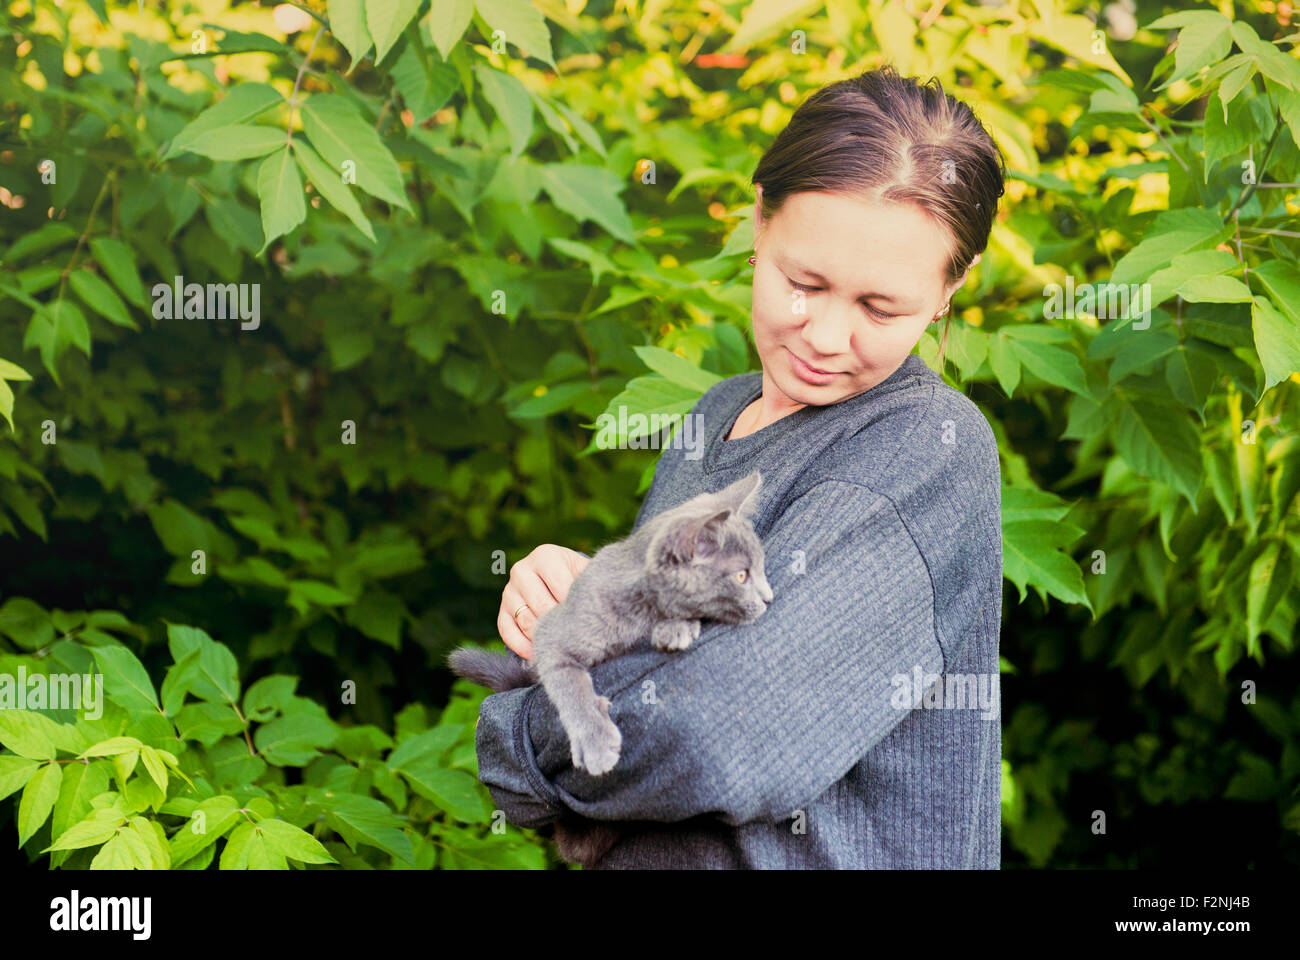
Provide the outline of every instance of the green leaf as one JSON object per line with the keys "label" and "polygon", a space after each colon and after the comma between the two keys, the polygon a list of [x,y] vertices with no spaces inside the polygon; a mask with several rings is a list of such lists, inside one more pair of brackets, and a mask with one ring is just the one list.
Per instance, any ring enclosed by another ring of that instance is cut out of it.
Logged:
{"label": "green leaf", "polygon": [[105,691],[110,699],[129,710],[160,710],[155,690],[145,668],[132,652],[124,646],[108,645],[91,648],[91,652],[104,676]]}
{"label": "green leaf", "polygon": [[1183,410],[1168,399],[1157,394],[1131,392],[1122,385],[1115,390],[1125,402],[1114,430],[1114,439],[1117,452],[1137,473],[1165,483],[1187,497],[1190,502],[1195,503],[1203,473],[1200,438]]}
{"label": "green leaf", "polygon": [[334,606],[351,603],[354,598],[331,585],[315,581],[300,580],[291,582],[290,591],[314,603],[327,606]]}
{"label": "green leaf", "polygon": [[1258,638],[1278,603],[1293,585],[1291,551],[1278,540],[1272,540],[1252,563],[1247,585],[1247,634],[1246,645],[1248,655],[1259,656]]}
{"label": "green leaf", "polygon": [[1108,44],[1102,44],[1099,52],[1095,49],[1093,36],[1098,27],[1093,21],[1082,15],[1058,13],[1049,18],[1031,16],[1025,21],[1030,37],[1046,43],[1074,57],[1084,63],[1110,71],[1127,85],[1132,86],[1131,80],[1109,51]]}
{"label": "green leaf", "polygon": [[1020,335],[1023,331],[1016,327],[1008,327],[999,331],[994,340],[1004,337],[1021,366],[1052,385],[1063,387],[1082,396],[1091,397],[1083,370],[1076,355],[1067,349],[1047,343],[1037,342]]}
{"label": "green leaf", "polygon": [[567,255],[587,263],[592,271],[593,284],[598,284],[605,273],[619,276],[624,272],[618,267],[602,252],[588,245],[562,237],[547,237],[547,242],[556,249]]}
{"label": "green leaf", "polygon": [[391,770],[421,761],[435,761],[449,748],[454,745],[464,732],[464,725],[450,723],[440,725],[428,731],[406,738],[390,754],[385,763]]}
{"label": "green leaf", "polygon": [[139,327],[129,315],[124,304],[109,284],[97,275],[85,270],[74,270],[69,277],[70,284],[74,292],[94,310],[110,322],[139,332]]}
{"label": "green leaf", "polygon": [[148,862],[151,866],[145,866],[141,869],[171,870],[171,864],[166,835],[160,823],[136,815],[129,819],[128,830],[141,840],[148,853]]}
{"label": "green leaf", "polygon": [[129,247],[120,240],[112,237],[102,236],[90,240],[90,248],[95,260],[129,303],[144,308],[147,304],[137,266]]}
{"label": "green leaf", "polygon": [[221,795],[202,800],[188,816],[186,821],[169,839],[168,843],[171,860],[174,866],[194,857],[228,831],[243,818],[238,809],[240,805],[233,797]]}
{"label": "green leaf", "polygon": [[[628,382],[626,388],[612,399],[597,420],[598,429],[584,452],[606,448],[611,444],[620,448],[632,440],[650,434],[655,423],[654,416],[659,416],[661,429],[666,418],[686,415],[700,400],[699,391],[678,384],[659,376],[635,377]],[[643,420],[633,419],[638,413],[644,416]]]}
{"label": "green leaf", "polygon": [[344,612],[347,622],[369,637],[384,643],[396,650],[400,648],[402,621],[408,614],[401,598],[371,585],[354,604],[347,606]]}
{"label": "green leaf", "polygon": [[45,253],[76,240],[78,236],[78,232],[66,223],[54,221],[45,223],[37,229],[24,234],[6,250],[2,262],[11,267],[27,257]]}
{"label": "green leaf", "polygon": [[176,715],[183,705],[185,697],[200,674],[199,661],[201,650],[196,646],[170,668],[165,676],[161,691],[163,712],[170,717]]}
{"label": "green leaf", "polygon": [[101,849],[91,862],[89,870],[121,870],[152,869],[152,859],[149,849],[138,834],[130,830],[119,830]]}
{"label": "green leaf", "polygon": [[1212,351],[1199,341],[1193,339],[1177,347],[1170,356],[1166,368],[1166,376],[1172,393],[1179,402],[1199,413],[1203,412],[1211,392],[1219,378],[1219,369]]}
{"label": "green leaf", "polygon": [[327,0],[327,10],[331,31],[348,52],[350,59],[349,72],[355,68],[357,62],[367,54],[372,46],[373,41],[366,22],[366,11],[362,0]]}
{"label": "green leaf", "polygon": [[1217,213],[1209,210],[1184,208],[1177,211],[1170,211],[1158,219],[1144,238],[1117,262],[1111,274],[1111,283],[1128,284],[1145,281],[1155,271],[1169,266],[1175,256],[1206,247],[1214,247],[1232,233],[1232,226],[1225,226]]}
{"label": "green leaf", "polygon": [[55,638],[55,629],[49,613],[29,598],[15,596],[8,599],[0,608],[0,633],[8,637],[19,647],[26,650],[37,650],[53,642]]}
{"label": "green leaf", "polygon": [[23,787],[31,778],[40,765],[39,760],[31,759],[20,756],[0,756],[0,800],[4,799]]}
{"label": "green leaf", "polygon": [[1189,302],[1251,302],[1252,296],[1249,289],[1242,281],[1230,276],[1219,275],[1189,278],[1176,292]]}
{"label": "green leaf", "polygon": [[423,21],[427,24],[432,39],[443,60],[447,60],[454,46],[464,34],[472,18],[475,5],[473,0],[439,0],[435,17],[433,8]]}
{"label": "green leaf", "polygon": [[319,755],[319,749],[331,747],[337,738],[339,730],[336,724],[329,719],[305,714],[292,714],[264,724],[258,728],[254,736],[254,744],[266,761],[277,766],[302,766]]}
{"label": "green leaf", "polygon": [[506,41],[514,46],[527,56],[535,57],[558,71],[552,55],[550,35],[543,14],[528,0],[476,0],[474,8],[493,31],[501,30]]}
{"label": "green leaf", "polygon": [[1157,363],[1179,348],[1179,341],[1175,334],[1165,329],[1153,329],[1144,331],[1129,331],[1111,365],[1109,372],[1109,385],[1113,387],[1117,382],[1134,373],[1150,374]]}
{"label": "green leaf", "polygon": [[1201,10],[1197,11],[1183,11],[1194,15],[1182,24],[1175,51],[1175,72],[1167,82],[1172,83],[1195,74],[1201,67],[1217,63],[1226,57],[1231,48],[1231,20],[1216,11]]}
{"label": "green leaf", "polygon": [[419,9],[421,0],[365,0],[365,12],[366,26],[375,44],[376,52],[375,63],[380,64],[400,37],[403,31]]}
{"label": "green leaf", "polygon": [[371,242],[375,243],[375,235],[357,200],[352,194],[349,186],[343,183],[342,174],[331,169],[312,148],[301,140],[294,141],[294,153],[302,171],[317,190],[329,203],[345,215]]}
{"label": "green leaf", "polygon": [[59,837],[73,825],[84,820],[93,808],[92,800],[110,789],[109,765],[105,763],[94,762],[90,763],[73,763],[65,765],[63,783],[51,817],[52,837]]}
{"label": "green leaf", "polygon": [[180,736],[183,740],[196,740],[210,747],[224,736],[239,734],[246,726],[238,717],[231,705],[213,702],[184,705],[175,716],[175,723]]}
{"label": "green leaf", "polygon": [[298,677],[277,674],[261,678],[249,687],[244,697],[243,712],[248,719],[261,723],[271,720],[276,712],[285,712],[293,699]]}
{"label": "green leaf", "polygon": [[77,849],[102,844],[115,835],[122,824],[126,822],[126,816],[117,809],[103,809],[91,811],[86,818],[59,834],[57,840],[42,852]]}
{"label": "green leaf", "polygon": [[411,761],[397,769],[410,783],[413,790],[463,822],[474,823],[485,823],[489,816],[489,810],[481,794],[478,780],[464,771],[439,767],[434,760]]}
{"label": "green leaf", "polygon": [[338,863],[313,836],[300,828],[278,818],[269,818],[258,822],[257,828],[272,848],[285,857],[301,862],[312,863]]}
{"label": "green leaf", "polygon": [[141,747],[140,758],[147,773],[165,797],[168,783],[168,775],[159,751],[152,747],[146,745]]}
{"label": "green leaf", "polygon": [[411,111],[414,123],[421,124],[443,107],[461,85],[461,78],[456,66],[431,58],[427,65],[417,44],[408,43],[403,47],[402,52],[388,70],[407,109]]}
{"label": "green leaf", "polygon": [[632,225],[624,206],[618,195],[624,187],[623,181],[616,175],[603,167],[578,163],[542,165],[539,170],[543,187],[557,207],[580,222],[589,220],[595,222],[612,235],[628,244],[636,244]]}
{"label": "green leaf", "polygon": [[1008,397],[1012,396],[1014,390],[1020,381],[1021,367],[1018,357],[1008,338],[999,334],[991,335],[988,341],[988,359],[991,368],[1000,385]]}
{"label": "green leaf", "polygon": [[354,104],[340,96],[331,94],[315,94],[301,106],[304,129],[312,144],[324,159],[340,175],[351,172],[349,180],[369,194],[411,212],[404,190],[400,167],[371,125],[366,122]]}
{"label": "green leaf", "polygon": [[175,136],[163,159],[167,159],[182,151],[200,135],[215,129],[248,122],[284,101],[283,95],[267,84],[246,82],[233,87],[224,98],[201,113]]}
{"label": "green leaf", "polygon": [[229,648],[215,641],[203,630],[188,626],[174,624],[164,621],[167,625],[168,645],[174,660],[178,663],[195,648],[200,649],[199,674],[192,687],[193,694],[200,699],[222,703],[238,703],[240,695],[237,663]]}
{"label": "green leaf", "polygon": [[413,863],[413,852],[410,839],[401,829],[404,822],[382,801],[356,794],[335,793],[333,797],[322,797],[317,801],[324,806],[327,825],[338,832],[353,852],[360,843],[376,847],[409,864]]}
{"label": "green leaf", "polygon": [[1256,349],[1265,373],[1265,389],[1269,389],[1300,370],[1300,326],[1294,318],[1285,316],[1274,305],[1270,299],[1257,297],[1252,300],[1252,322]]}
{"label": "green leaf", "polygon": [[70,346],[76,346],[89,358],[91,354],[91,342],[89,326],[82,311],[70,300],[60,300],[43,305],[42,309],[33,315],[24,337],[23,350],[35,346],[40,350],[42,361],[58,386],[62,386],[56,367],[58,359]]}
{"label": "green leaf", "polygon": [[83,758],[104,757],[111,757],[125,755],[138,750],[144,745],[138,738],[127,736],[116,736],[96,743],[83,750],[79,756]]}
{"label": "green leaf", "polygon": [[1255,347],[1265,370],[1267,390],[1300,368],[1300,305],[1300,268],[1291,262],[1275,259],[1266,262],[1254,271],[1254,276],[1263,284],[1269,295],[1269,299],[1255,298],[1252,302],[1252,323]]}
{"label": "green leaf", "polygon": [[259,166],[257,180],[257,190],[260,202],[264,242],[259,257],[273,240],[291,231],[306,219],[306,209],[302,181],[286,143],[283,148],[269,155]]}
{"label": "green leaf", "polygon": [[183,149],[219,161],[233,161],[263,156],[288,145],[286,131],[277,127],[245,124],[236,124],[200,133],[187,143]]}
{"label": "green leaf", "polygon": [[49,736],[42,720],[49,720],[45,717],[27,710],[5,709],[0,711],[0,744],[19,756],[32,760],[53,760],[57,754],[56,746]]}
{"label": "green leaf", "polygon": [[697,366],[677,353],[655,346],[638,345],[632,348],[645,365],[671,382],[695,391],[701,395],[721,379],[718,375]]}
{"label": "green leaf", "polygon": [[24,788],[20,803],[17,822],[19,835],[18,846],[23,846],[47,820],[59,795],[63,775],[62,768],[56,762],[52,761],[43,766],[32,775]]}
{"label": "green leaf", "polygon": [[534,115],[532,97],[519,79],[503,71],[494,69],[484,64],[475,64],[474,71],[485,96],[510,134],[512,155],[519,156],[526,148],[534,130]]}
{"label": "green leaf", "polygon": [[1035,520],[1003,521],[1003,575],[1017,585],[1022,603],[1027,595],[1026,586],[1033,586],[1045,603],[1048,593],[1068,603],[1077,603],[1092,608],[1085,590],[1080,565],[1062,549],[1077,539],[1084,531],[1072,523]]}

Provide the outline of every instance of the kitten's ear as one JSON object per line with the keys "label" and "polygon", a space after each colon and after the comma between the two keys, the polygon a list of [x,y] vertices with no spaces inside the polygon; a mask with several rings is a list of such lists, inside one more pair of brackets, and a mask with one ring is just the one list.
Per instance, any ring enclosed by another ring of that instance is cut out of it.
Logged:
{"label": "kitten's ear", "polygon": [[737,514],[743,517],[751,516],[757,507],[758,494],[762,481],[761,473],[756,470],[751,474],[732,484],[721,493],[727,496],[727,502],[732,503]]}
{"label": "kitten's ear", "polygon": [[663,534],[659,556],[666,562],[681,563],[706,560],[718,552],[720,545],[720,533],[723,523],[733,511],[728,506],[715,512],[700,514],[677,521]]}

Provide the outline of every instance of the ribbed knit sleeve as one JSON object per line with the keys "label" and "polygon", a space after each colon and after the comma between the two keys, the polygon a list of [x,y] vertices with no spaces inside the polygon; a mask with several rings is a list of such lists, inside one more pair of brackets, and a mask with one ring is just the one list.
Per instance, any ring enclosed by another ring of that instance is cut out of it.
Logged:
{"label": "ribbed knit sleeve", "polygon": [[531,828],[550,822],[565,807],[594,820],[676,821],[713,813],[729,824],[784,818],[828,790],[917,706],[910,692],[913,676],[938,674],[944,666],[935,626],[935,591],[927,565],[891,500],[858,482],[826,478],[789,503],[764,536],[767,574],[775,595],[770,609],[755,623],[735,626],[706,621],[698,639],[684,652],[637,651],[592,670],[596,691],[612,698],[610,716],[623,733],[622,752],[614,770],[597,778],[571,766],[568,738],[542,688],[534,686],[485,698],[476,739],[480,776],[509,821]]}

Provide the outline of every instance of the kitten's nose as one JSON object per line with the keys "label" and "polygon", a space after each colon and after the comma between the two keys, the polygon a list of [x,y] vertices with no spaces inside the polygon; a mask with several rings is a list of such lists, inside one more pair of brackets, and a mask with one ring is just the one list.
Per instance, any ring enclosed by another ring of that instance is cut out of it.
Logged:
{"label": "kitten's nose", "polygon": [[773,592],[768,584],[765,582],[760,585],[759,592],[760,597],[764,602],[765,604],[770,605],[774,597]]}

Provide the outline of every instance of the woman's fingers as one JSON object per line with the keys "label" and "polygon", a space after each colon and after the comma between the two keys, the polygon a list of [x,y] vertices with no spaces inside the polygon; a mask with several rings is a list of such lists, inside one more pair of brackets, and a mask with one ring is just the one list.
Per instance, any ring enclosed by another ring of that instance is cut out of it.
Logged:
{"label": "woman's fingers", "polygon": [[504,589],[497,622],[498,630],[507,646],[525,659],[531,659],[533,632],[538,619],[565,599],[573,582],[589,562],[589,558],[575,551],[553,544],[543,544],[511,567],[509,581]]}
{"label": "woman's fingers", "polygon": [[[532,644],[530,639],[524,634],[511,615],[512,610],[507,610],[504,601],[498,614],[497,623],[498,631],[507,647],[524,659],[532,659]],[[520,618],[528,617],[528,610],[520,612]]]}
{"label": "woman's fingers", "polygon": [[539,570],[537,559],[531,555],[512,566],[508,587],[513,587],[520,599],[511,609],[511,613],[522,603],[527,603],[527,609],[520,612],[518,619],[521,629],[531,640],[533,627],[538,619],[552,608],[558,605],[559,601],[551,591]]}

